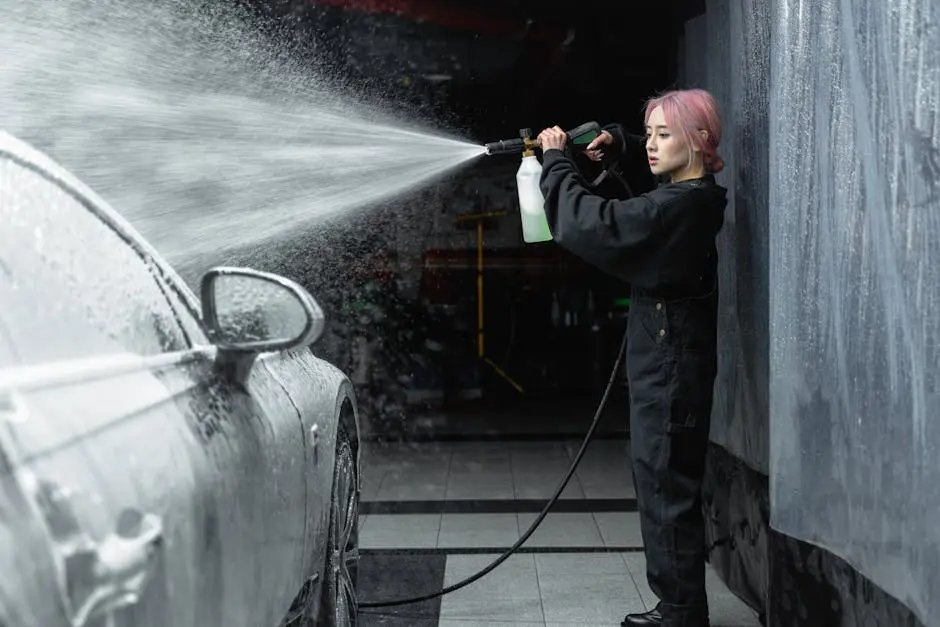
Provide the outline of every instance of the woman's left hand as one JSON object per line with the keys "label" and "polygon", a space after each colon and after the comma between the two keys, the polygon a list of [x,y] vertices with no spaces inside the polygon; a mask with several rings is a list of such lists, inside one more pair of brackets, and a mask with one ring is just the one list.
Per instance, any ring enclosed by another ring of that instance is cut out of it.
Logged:
{"label": "woman's left hand", "polygon": [[543,130],[537,137],[537,141],[543,152],[554,149],[563,150],[567,142],[567,135],[560,127],[554,126]]}

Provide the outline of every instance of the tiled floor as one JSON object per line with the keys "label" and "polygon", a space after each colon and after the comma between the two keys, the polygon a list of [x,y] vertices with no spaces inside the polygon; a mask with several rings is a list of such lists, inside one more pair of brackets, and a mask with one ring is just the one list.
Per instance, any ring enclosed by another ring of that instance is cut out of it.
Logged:
{"label": "tiled floor", "polygon": [[[365,444],[363,459],[363,495],[360,536],[363,557],[360,576],[360,599],[366,603],[422,595],[466,579],[493,561],[525,533],[568,470],[581,442],[567,441]],[[454,626],[487,625],[619,625],[625,613],[653,608],[656,601],[647,584],[626,439],[593,441],[558,502],[520,550],[484,577],[441,598],[410,605],[363,610],[362,625]],[[711,570],[708,583],[713,627],[750,627],[759,625],[756,614],[731,593]]]}

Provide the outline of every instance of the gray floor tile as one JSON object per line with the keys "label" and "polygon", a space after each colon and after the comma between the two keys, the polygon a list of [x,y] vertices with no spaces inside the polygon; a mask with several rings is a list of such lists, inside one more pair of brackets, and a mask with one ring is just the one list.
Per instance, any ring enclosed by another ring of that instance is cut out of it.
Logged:
{"label": "gray floor tile", "polygon": [[452,453],[452,443],[384,443],[364,442],[362,452],[362,462],[364,466],[384,467],[391,465],[414,464],[425,462],[438,463],[442,460],[449,460]]}
{"label": "gray floor tile", "polygon": [[612,476],[609,471],[607,473],[599,472],[593,475],[586,473],[579,468],[576,475],[586,497],[594,499],[613,498],[621,499],[630,498],[636,498],[635,488],[632,482],[632,478],[618,475]]}
{"label": "gray floor tile", "polygon": [[563,574],[580,577],[598,574],[609,574],[629,576],[625,563],[619,553],[542,553],[534,554],[536,569],[539,574]]}
{"label": "gray floor tile", "polygon": [[377,501],[410,501],[443,500],[446,493],[446,489],[445,485],[428,484],[421,484],[401,482],[385,484],[376,494],[374,500]]}
{"label": "gray floor tile", "polygon": [[593,625],[608,623],[618,624],[626,613],[644,611],[644,606],[633,580],[627,573],[619,574],[598,574],[580,577],[574,577],[569,574],[555,573],[539,573],[539,583],[546,622],[574,623]]}
{"label": "gray floor tile", "polygon": [[[527,546],[557,547],[596,547],[604,544],[595,521],[590,513],[560,513],[550,512],[526,543]],[[517,514],[520,532],[525,532],[538,516],[533,513],[521,513]]]}
{"label": "gray floor tile", "polygon": [[614,481],[595,483],[580,481],[585,497],[589,499],[632,499],[636,498],[635,490],[632,484],[627,484]]}
{"label": "gray floor tile", "polygon": [[461,591],[457,591],[444,597],[441,605],[441,620],[452,620],[459,619],[470,620],[479,625],[488,625],[495,621],[508,622],[535,622],[542,625],[544,620],[541,600],[537,598],[531,599],[515,599],[466,597],[461,595]]}
{"label": "gray floor tile", "polygon": [[444,513],[442,517],[437,547],[447,548],[510,547],[520,536],[516,514],[458,514]]}
{"label": "gray floor tile", "polygon": [[374,500],[386,501],[427,500],[442,500],[446,495],[447,471],[436,469],[432,471],[416,471],[412,470],[387,473],[380,488],[375,494]]}
{"label": "gray floor tile", "polygon": [[530,440],[528,441],[518,441],[506,442],[507,446],[513,453],[554,454],[558,454],[567,455],[567,441],[552,440],[534,441]]}
{"label": "gray floor tile", "polygon": [[455,473],[463,475],[469,475],[478,474],[494,476],[500,476],[504,475],[511,476],[511,464],[508,458],[504,459],[476,460],[475,461],[454,459],[451,463],[451,473]]}
{"label": "gray floor tile", "polygon": [[404,460],[397,462],[391,462],[386,472],[390,474],[403,474],[412,475],[431,474],[440,476],[446,478],[451,466],[451,459],[442,457],[440,458],[434,458],[411,460]]}
{"label": "gray floor tile", "polygon": [[[609,443],[601,442],[596,444],[602,448],[596,449],[593,443],[588,449],[577,467],[589,473],[607,472],[608,475],[624,475],[629,477],[631,473],[631,467],[630,454],[621,447],[602,446]],[[576,451],[569,451],[569,457],[573,460],[576,455]]]}
{"label": "gray floor tile", "polygon": [[457,619],[441,619],[438,624],[438,627],[544,627],[545,623],[540,621],[534,622],[525,622],[509,621],[511,622],[478,620],[473,618],[463,619],[455,618]]}
{"label": "gray floor tile", "polygon": [[561,443],[514,443],[510,448],[512,462],[515,469],[531,468],[536,470],[543,469],[553,469],[560,468],[565,469],[571,465],[571,459]]}
{"label": "gray floor tile", "polygon": [[512,479],[512,473],[508,465],[504,467],[482,467],[474,469],[465,467],[453,466],[448,477],[448,481],[452,481],[489,480],[499,480],[506,481],[511,487]]}
{"label": "gray floor tile", "polygon": [[503,474],[481,473],[477,475],[470,473],[460,473],[452,472],[448,480],[446,491],[446,500],[475,499],[505,499],[510,500],[514,498],[514,492],[511,474],[507,472]]}
{"label": "gray floor tile", "polygon": [[601,534],[605,546],[619,546],[631,548],[642,548],[643,542],[640,527],[639,514],[635,512],[595,512],[593,515]]}
{"label": "gray floor tile", "polygon": [[442,459],[409,460],[398,462],[391,462],[375,469],[384,468],[386,475],[394,475],[401,476],[418,477],[422,475],[431,475],[439,477],[444,480],[449,472],[451,463],[450,459]]}
{"label": "gray floor tile", "polygon": [[[576,475],[587,498],[635,498],[630,459],[624,443],[616,441],[592,442],[577,468]],[[569,456],[573,460],[577,451],[577,446],[569,448]]]}
{"label": "gray floor tile", "polygon": [[[630,440],[622,439],[614,440],[594,440],[590,442],[585,453],[584,459],[608,459],[626,456],[628,459],[630,452]],[[567,453],[572,459],[576,455],[582,443],[582,440],[568,440],[563,443]]]}
{"label": "gray floor tile", "polygon": [[480,463],[481,464],[509,464],[511,457],[511,451],[508,447],[508,443],[494,442],[458,442],[452,444],[452,460],[460,465]]}
{"label": "gray floor tile", "polygon": [[390,470],[424,469],[431,468],[448,468],[451,462],[452,454],[448,449],[444,451],[426,451],[419,453],[415,453],[408,451],[402,451],[396,456],[371,461],[364,459],[363,464],[370,468]]}
{"label": "gray floor tile", "polygon": [[553,478],[553,482],[557,484],[565,475],[572,465],[571,461],[565,458],[559,457],[550,461],[546,459],[541,459],[521,460],[514,458],[512,462],[512,469],[514,474],[527,475],[545,475]]}
{"label": "gray floor tile", "polygon": [[[533,554],[517,554],[510,557],[489,573],[453,594],[466,591],[466,598],[503,598],[536,599],[540,598],[536,567]],[[461,581],[479,572],[495,561],[499,557],[498,553],[484,555],[449,555],[447,560],[444,585],[449,586]]]}
{"label": "gray floor tile", "polygon": [[621,554],[628,569],[634,579],[641,597],[645,605],[646,610],[652,609],[657,604],[658,600],[654,593],[649,588],[646,575],[646,562],[643,553],[624,553]]}
{"label": "gray floor tile", "polygon": [[[514,470],[513,475],[513,485],[515,497],[521,499],[547,499],[552,496],[565,475],[564,471],[549,473],[533,472],[529,471],[525,472]],[[575,475],[573,476],[561,494],[561,498],[570,498],[579,499],[584,498],[584,493]]]}
{"label": "gray floor tile", "polygon": [[[441,601],[441,621],[460,619],[482,625],[488,625],[498,621],[514,623],[529,621],[539,625],[543,624],[543,616],[534,559],[532,555],[514,555],[489,574],[464,588],[447,595]],[[445,584],[450,585],[467,577],[483,568],[498,556],[494,555],[449,556],[445,573]]]}
{"label": "gray floor tile", "polygon": [[360,546],[364,549],[391,548],[436,548],[441,524],[441,514],[417,515],[391,515],[371,514],[368,518],[368,525],[360,532]]}
{"label": "gray floor tile", "polygon": [[630,459],[626,457],[608,460],[592,457],[588,452],[579,464],[576,471],[581,478],[590,483],[600,483],[606,481],[615,481],[620,485],[632,485],[633,481],[632,471],[630,467]]}

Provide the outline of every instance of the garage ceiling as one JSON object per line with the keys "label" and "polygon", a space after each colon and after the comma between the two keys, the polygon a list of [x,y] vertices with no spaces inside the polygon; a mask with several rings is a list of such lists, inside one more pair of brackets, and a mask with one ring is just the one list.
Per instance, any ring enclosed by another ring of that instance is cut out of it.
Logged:
{"label": "garage ceiling", "polygon": [[318,59],[345,81],[368,86],[392,99],[408,99],[425,112],[482,140],[515,135],[521,125],[537,129],[549,124],[573,125],[590,118],[600,121],[635,119],[643,98],[672,84],[675,76],[676,39],[684,20],[704,10],[704,0],[590,0],[566,1],[526,0],[252,0],[283,25],[290,23],[293,35],[311,45]]}

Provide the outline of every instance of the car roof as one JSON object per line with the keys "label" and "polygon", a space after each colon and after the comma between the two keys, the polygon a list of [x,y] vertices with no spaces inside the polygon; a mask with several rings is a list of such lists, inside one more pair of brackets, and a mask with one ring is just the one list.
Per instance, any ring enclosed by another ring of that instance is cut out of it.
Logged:
{"label": "car roof", "polygon": [[[42,171],[83,197],[117,230],[129,239],[147,255],[160,265],[161,269],[174,280],[180,289],[184,291],[192,306],[198,306],[198,301],[190,288],[152,245],[117,211],[106,201],[74,175],[51,158],[26,142],[0,128],[0,155],[6,154],[11,155],[17,160]],[[0,188],[0,197],[4,193]]]}

